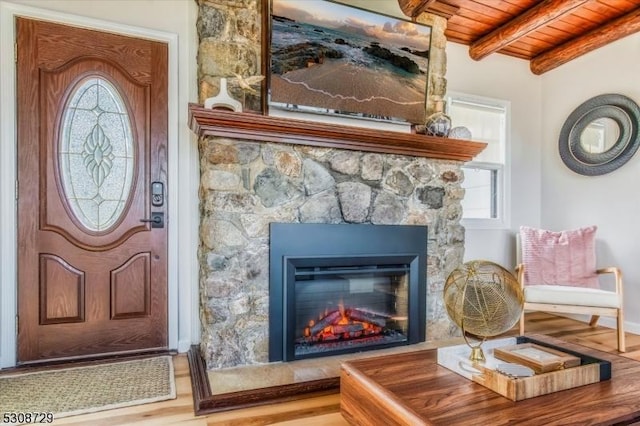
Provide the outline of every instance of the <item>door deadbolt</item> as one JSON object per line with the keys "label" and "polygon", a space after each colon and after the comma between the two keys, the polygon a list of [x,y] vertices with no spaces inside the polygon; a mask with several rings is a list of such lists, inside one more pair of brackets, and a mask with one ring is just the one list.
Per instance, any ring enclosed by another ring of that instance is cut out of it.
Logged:
{"label": "door deadbolt", "polygon": [[164,183],[156,181],[151,183],[151,204],[156,207],[161,207],[164,203]]}
{"label": "door deadbolt", "polygon": [[151,223],[151,227],[154,228],[163,228],[164,226],[164,213],[162,212],[152,212],[151,214],[151,218],[147,219],[140,219],[140,222]]}

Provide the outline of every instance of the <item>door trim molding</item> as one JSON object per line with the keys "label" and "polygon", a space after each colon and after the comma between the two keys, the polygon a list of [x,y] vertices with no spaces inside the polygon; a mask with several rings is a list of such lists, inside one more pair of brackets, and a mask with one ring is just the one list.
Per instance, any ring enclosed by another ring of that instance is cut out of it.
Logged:
{"label": "door trim molding", "polygon": [[168,73],[168,174],[173,190],[168,193],[168,217],[173,219],[168,224],[168,326],[169,348],[187,351],[192,341],[179,341],[178,318],[179,314],[178,287],[179,272],[178,267],[179,248],[189,252],[189,238],[178,242],[179,212],[178,188],[180,184],[178,170],[178,121],[178,34],[147,29],[75,15],[21,5],[0,0],[0,73],[3,77],[0,81],[0,165],[0,206],[14,205],[14,209],[0,208],[0,229],[2,233],[0,240],[0,368],[16,366],[17,332],[16,324],[17,306],[17,245],[16,184],[17,174],[15,62],[12,57],[15,43],[15,32],[14,17],[19,16],[111,32],[127,36],[144,38],[167,43],[169,56]]}

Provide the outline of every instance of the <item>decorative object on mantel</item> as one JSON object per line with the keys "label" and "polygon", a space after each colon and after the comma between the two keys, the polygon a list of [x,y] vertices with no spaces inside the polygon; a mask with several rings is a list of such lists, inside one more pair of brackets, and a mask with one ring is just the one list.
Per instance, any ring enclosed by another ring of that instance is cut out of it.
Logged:
{"label": "decorative object on mantel", "polygon": [[234,72],[238,85],[246,92],[252,94],[259,94],[259,91],[252,87],[254,85],[261,82],[265,77],[261,75],[257,76],[252,76],[244,77]]}
{"label": "decorative object on mantel", "polygon": [[448,134],[447,137],[456,139],[467,140],[471,140],[472,138],[472,134],[470,130],[466,127],[464,126],[457,126],[450,129]]}
{"label": "decorative object on mantel", "polygon": [[568,117],[561,130],[559,140],[559,151],[561,158],[567,167],[579,174],[590,176],[602,175],[613,171],[620,167],[630,160],[640,146],[640,136],[638,127],[640,122],[640,107],[635,101],[621,94],[603,94],[589,99],[577,107]]}
{"label": "decorative object on mantel", "polygon": [[220,88],[219,93],[215,96],[208,98],[204,102],[204,107],[209,109],[222,108],[230,110],[236,112],[242,112],[243,107],[241,103],[237,100],[231,97],[228,92],[227,87],[227,79],[223,77],[224,78],[220,78]]}
{"label": "decorative object on mantel", "polygon": [[[470,359],[475,362],[484,362],[485,358],[481,346],[486,338],[496,336],[509,330],[518,322],[524,306],[524,298],[522,289],[516,278],[508,271],[496,263],[485,261],[475,260],[463,264],[451,272],[445,283],[443,293],[446,310],[453,322],[460,327],[467,344],[472,349]],[[467,332],[482,339],[479,344],[472,345],[467,338]]]}
{"label": "decorative object on mantel", "polygon": [[435,112],[428,117],[425,122],[425,129],[427,135],[442,137],[447,137],[450,129],[451,129],[451,120],[449,116],[444,113],[444,101],[440,97],[434,98],[435,106]]}

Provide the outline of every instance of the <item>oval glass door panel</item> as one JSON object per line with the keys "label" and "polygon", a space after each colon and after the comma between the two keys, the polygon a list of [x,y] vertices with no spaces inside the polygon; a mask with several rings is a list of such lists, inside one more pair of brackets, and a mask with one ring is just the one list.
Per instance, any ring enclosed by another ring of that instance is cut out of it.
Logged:
{"label": "oval glass door panel", "polygon": [[68,207],[81,226],[92,232],[103,232],[115,225],[123,213],[132,189],[135,156],[131,122],[127,109],[116,87],[104,78],[93,77],[79,82],[72,92],[63,112],[62,130],[58,148],[60,178]]}

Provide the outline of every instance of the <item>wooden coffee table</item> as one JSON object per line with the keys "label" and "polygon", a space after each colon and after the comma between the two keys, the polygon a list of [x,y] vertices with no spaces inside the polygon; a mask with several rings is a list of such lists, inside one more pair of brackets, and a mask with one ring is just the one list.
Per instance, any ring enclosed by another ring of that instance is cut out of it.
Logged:
{"label": "wooden coffee table", "polygon": [[526,425],[551,425],[582,424],[599,425],[628,424],[640,418],[640,362],[540,335],[530,337],[611,362],[612,376],[610,380],[514,402],[437,364],[437,350],[426,350],[345,362],[342,367],[341,378],[341,413],[348,422],[354,425],[483,425],[519,424]]}

